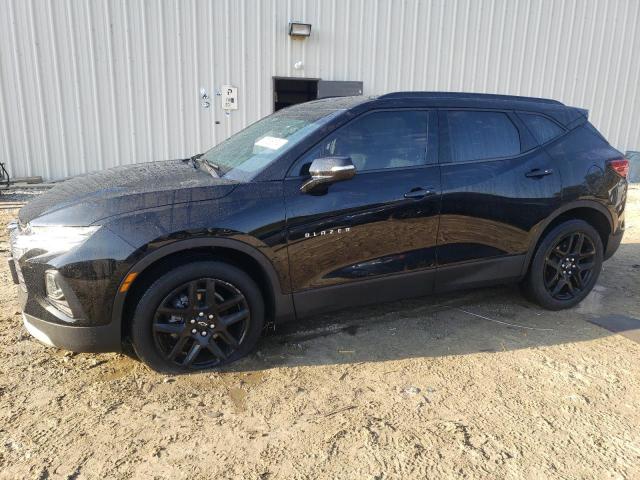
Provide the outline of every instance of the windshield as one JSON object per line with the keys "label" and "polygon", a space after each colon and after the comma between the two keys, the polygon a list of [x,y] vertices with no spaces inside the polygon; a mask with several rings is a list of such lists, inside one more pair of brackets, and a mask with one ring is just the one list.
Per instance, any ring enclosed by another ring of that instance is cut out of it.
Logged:
{"label": "windshield", "polygon": [[339,111],[322,109],[311,109],[304,111],[297,109],[284,109],[258,121],[206,152],[201,159],[212,165],[220,176],[241,181],[249,181],[277,158],[295,145],[310,133],[319,128],[339,113]]}

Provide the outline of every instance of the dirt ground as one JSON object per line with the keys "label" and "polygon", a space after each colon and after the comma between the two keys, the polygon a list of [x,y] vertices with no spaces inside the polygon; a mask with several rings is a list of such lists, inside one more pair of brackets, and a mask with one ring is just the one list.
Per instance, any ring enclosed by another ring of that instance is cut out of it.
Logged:
{"label": "dirt ground", "polygon": [[[72,354],[45,347],[30,337],[22,326],[13,285],[4,262],[0,268],[0,479],[35,478],[254,478],[259,479],[354,478],[640,478],[640,345],[586,321],[609,313],[640,317],[640,186],[631,189],[627,209],[627,232],[619,251],[606,265],[595,290],[577,309],[551,313],[526,302],[513,287],[485,289],[350,310],[283,327],[262,340],[256,353],[229,371],[173,377],[156,374],[135,360],[120,354]],[[0,223],[7,223],[17,211],[0,209]],[[7,243],[4,232],[0,246],[6,253]]]}

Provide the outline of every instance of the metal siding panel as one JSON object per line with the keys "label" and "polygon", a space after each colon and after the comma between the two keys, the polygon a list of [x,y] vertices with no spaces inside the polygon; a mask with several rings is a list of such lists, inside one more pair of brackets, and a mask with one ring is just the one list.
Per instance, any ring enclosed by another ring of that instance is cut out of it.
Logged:
{"label": "metal siding panel", "polygon": [[485,23],[486,29],[484,38],[488,39],[488,44],[481,54],[484,58],[484,70],[482,86],[478,88],[478,92],[488,92],[488,87],[489,75],[491,60],[491,52],[495,49],[493,41],[495,30],[493,27],[493,23],[497,17],[495,16],[496,8],[496,0],[490,0],[490,8],[485,10],[490,13],[489,14]]}
{"label": "metal siding panel", "polygon": [[115,165],[120,165],[124,159],[136,159],[136,127],[133,118],[134,105],[133,98],[130,59],[130,35],[127,18],[124,12],[125,7],[121,0],[111,0],[104,3],[105,17],[106,40],[108,44],[109,66],[108,71],[109,77],[111,120],[114,130],[113,139],[114,143],[113,147],[114,158],[109,157],[108,160]]}
{"label": "metal siding panel", "polygon": [[[637,114],[640,110],[640,88],[638,88],[640,73],[640,61],[636,61],[627,66],[626,80],[625,80],[628,90],[625,87],[625,94],[623,97],[623,108],[619,117],[619,124],[616,130],[618,132],[620,145],[627,145],[629,149],[640,150],[640,122],[637,121]],[[640,1],[636,5],[635,17],[632,17],[634,38],[629,47],[631,52],[635,52],[635,58],[640,50],[640,35],[638,25],[640,25]],[[635,125],[636,131],[632,131]],[[633,59],[633,53],[630,55]]]}
{"label": "metal siding panel", "polygon": [[50,130],[48,127],[47,114],[50,109],[46,107],[43,95],[43,90],[42,73],[43,65],[41,53],[43,42],[36,36],[43,33],[39,30],[36,30],[34,15],[33,5],[30,1],[26,3],[29,19],[29,39],[32,49],[33,75],[35,80],[34,83],[35,88],[33,97],[36,101],[35,108],[37,115],[36,127],[41,140],[41,146],[38,157],[39,161],[35,169],[44,171],[43,177],[47,178],[51,177],[48,159],[50,158],[50,149],[49,140]]}
{"label": "metal siding panel", "polygon": [[7,16],[3,15],[0,18],[0,124],[2,136],[2,147],[3,161],[9,162],[12,157],[12,145],[10,141],[9,122],[9,115],[6,97],[6,86],[8,83],[9,72],[5,72],[6,64],[4,60],[8,55],[7,49],[10,45],[10,41],[7,37],[9,29],[3,20],[7,20]]}
{"label": "metal siding panel", "polygon": [[[640,4],[635,0],[548,1],[470,0],[321,0],[173,0],[130,2],[118,0],[99,2],[65,0],[44,2],[0,0],[0,73],[0,157],[14,176],[38,175],[54,179],[116,165],[190,155],[223,140],[273,110],[272,76],[287,76],[363,82],[365,96],[393,90],[456,90],[546,96],[591,110],[592,120],[618,149],[640,149],[640,129],[633,115],[640,109],[640,64],[634,57],[640,46]],[[225,116],[215,92],[225,83],[239,86],[239,109]],[[293,40],[286,34],[290,19],[312,23],[312,36],[304,40]],[[199,87],[204,87],[210,96],[211,108],[200,108]],[[293,67],[300,60],[302,68]]]}
{"label": "metal siding panel", "polygon": [[595,92],[592,107],[598,113],[599,123],[605,136],[612,136],[610,131],[605,108],[605,99],[610,107],[616,94],[609,91],[609,86],[612,70],[612,61],[614,57],[613,52],[615,51],[613,47],[617,39],[627,41],[624,35],[620,35],[621,28],[619,28],[621,9],[621,3],[617,3],[615,8],[612,12],[613,18],[613,22],[608,29],[609,30],[605,36],[608,48],[606,48],[607,55],[605,55],[600,67],[599,73],[602,73],[602,78],[601,85],[599,91]]}
{"label": "metal siding panel", "polygon": [[72,35],[72,54],[74,58],[75,76],[75,85],[77,105],[77,120],[82,125],[83,135],[81,140],[83,151],[81,159],[81,171],[76,170],[71,173],[77,173],[99,169],[101,161],[100,157],[101,141],[100,135],[101,125],[96,123],[96,110],[91,61],[93,53],[90,37],[89,19],[85,7],[87,2],[70,2],[69,7],[69,28]]}
{"label": "metal siding panel", "polygon": [[[611,54],[609,58],[609,64],[610,68],[604,90],[606,92],[613,92],[613,99],[607,99],[603,94],[599,108],[603,113],[603,126],[609,132],[609,140],[615,143],[620,142],[620,134],[619,129],[614,129],[613,124],[620,111],[620,101],[626,92],[625,86],[623,82],[624,75],[621,75],[621,69],[623,65],[623,52],[632,55],[631,51],[624,52],[629,46],[633,44],[633,37],[628,36],[628,24],[627,19],[632,18],[630,15],[630,2],[619,9],[615,27],[613,30],[617,33],[611,36],[613,45],[612,52],[618,52],[617,55]],[[631,29],[635,30],[632,24]]]}
{"label": "metal siding panel", "polygon": [[13,1],[9,0],[8,9],[2,9],[9,12],[8,18],[10,23],[9,28],[11,36],[9,45],[11,46],[10,55],[12,64],[6,69],[13,72],[13,93],[10,89],[8,99],[15,98],[15,102],[9,112],[13,111],[13,118],[9,121],[10,125],[15,121],[12,138],[17,140],[16,157],[13,167],[23,175],[32,175],[32,152],[31,145],[35,144],[36,139],[32,135],[29,125],[29,112],[24,97],[24,89],[25,85],[23,77],[30,79],[32,75],[23,75],[23,68],[22,61],[25,55],[21,44],[24,38],[18,36],[18,32],[22,32],[25,28],[19,29],[17,25],[19,21],[24,19],[24,12],[21,7],[25,7],[26,3],[18,2],[14,5]]}

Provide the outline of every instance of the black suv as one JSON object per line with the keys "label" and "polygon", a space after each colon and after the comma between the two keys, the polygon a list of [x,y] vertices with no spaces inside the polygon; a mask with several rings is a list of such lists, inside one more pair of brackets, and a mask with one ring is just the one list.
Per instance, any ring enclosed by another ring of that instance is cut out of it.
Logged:
{"label": "black suv", "polygon": [[568,308],[580,302],[594,286],[604,261],[616,251],[623,235],[628,163],[588,121],[586,111],[550,100],[496,95],[406,92],[372,97],[352,97],[320,100],[287,108],[259,121],[207,152],[187,159],[138,164],[85,175],[65,181],[22,208],[11,232],[12,272],[20,291],[27,331],[45,343],[76,351],[116,351],[129,338],[138,356],[155,370],[170,371],[216,367],[240,358],[255,346],[265,325],[336,308],[503,282],[521,282],[529,298],[548,309]]}

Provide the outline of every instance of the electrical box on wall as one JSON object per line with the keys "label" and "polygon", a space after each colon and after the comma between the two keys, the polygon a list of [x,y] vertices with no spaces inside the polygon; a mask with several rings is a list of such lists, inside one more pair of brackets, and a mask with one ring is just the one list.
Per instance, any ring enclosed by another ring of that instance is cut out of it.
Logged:
{"label": "electrical box on wall", "polygon": [[237,87],[229,85],[222,85],[220,94],[221,92],[222,110],[237,110],[238,108]]}
{"label": "electrical box on wall", "polygon": [[357,96],[363,94],[363,81],[334,81],[320,80],[318,83],[317,98],[322,98],[346,96]]}

